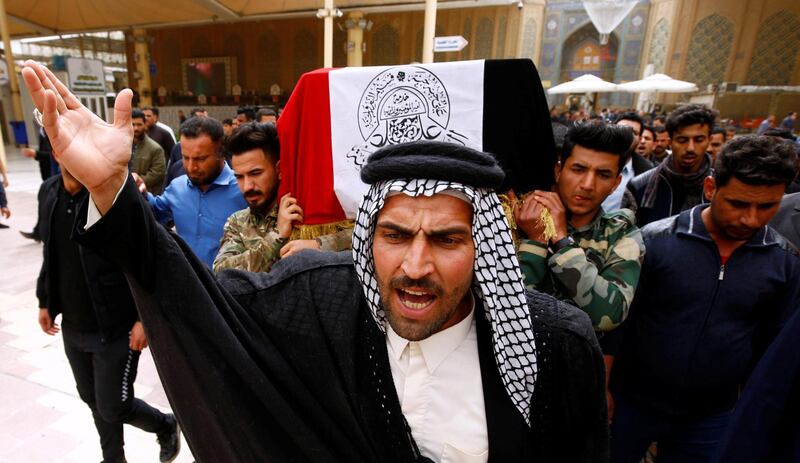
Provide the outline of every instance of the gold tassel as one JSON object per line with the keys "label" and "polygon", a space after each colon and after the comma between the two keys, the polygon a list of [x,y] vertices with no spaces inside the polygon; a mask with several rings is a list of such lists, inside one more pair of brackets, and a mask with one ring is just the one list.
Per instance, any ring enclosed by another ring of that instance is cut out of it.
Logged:
{"label": "gold tassel", "polygon": [[[500,200],[507,220],[511,229],[515,243],[518,240],[517,225],[514,218],[513,211],[514,207],[521,207],[524,201],[532,192],[528,192],[513,200],[507,194],[498,194]],[[543,235],[545,242],[549,242],[556,234],[555,224],[552,216],[550,212],[547,208],[543,208],[540,214],[539,220],[543,222],[545,229]]]}
{"label": "gold tassel", "polygon": [[543,234],[543,238],[545,243],[550,242],[556,235],[556,231],[554,221],[552,215],[548,209],[543,207],[539,217],[539,220],[544,224],[545,228]]}
{"label": "gold tassel", "polygon": [[321,236],[335,233],[348,228],[353,228],[355,221],[353,220],[345,220],[343,221],[313,225],[301,225],[293,228],[290,240],[307,240],[314,239]]}

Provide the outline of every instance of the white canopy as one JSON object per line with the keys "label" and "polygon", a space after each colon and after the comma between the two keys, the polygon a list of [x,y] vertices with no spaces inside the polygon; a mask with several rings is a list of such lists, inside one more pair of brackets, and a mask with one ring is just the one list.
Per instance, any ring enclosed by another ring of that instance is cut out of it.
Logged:
{"label": "white canopy", "polygon": [[585,74],[571,81],[563,83],[548,89],[548,94],[573,94],[587,93],[610,92],[617,91],[617,85],[590,74]]}
{"label": "white canopy", "polygon": [[646,92],[675,93],[683,93],[694,92],[698,90],[697,86],[693,83],[674,79],[664,74],[655,74],[640,80],[624,83],[617,86],[619,90],[635,93]]}

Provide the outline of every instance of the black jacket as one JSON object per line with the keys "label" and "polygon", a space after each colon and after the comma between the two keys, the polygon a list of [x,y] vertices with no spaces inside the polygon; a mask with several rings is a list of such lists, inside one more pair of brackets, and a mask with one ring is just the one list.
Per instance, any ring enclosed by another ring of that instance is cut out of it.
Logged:
{"label": "black jacket", "polygon": [[640,155],[633,153],[631,157],[632,163],[632,167],[634,172],[634,176],[637,176],[652,169],[654,166],[651,162]]}
{"label": "black jacket", "polygon": [[797,248],[800,248],[800,193],[792,193],[784,196],[779,210],[773,218],[770,225]]}
{"label": "black jacket", "polygon": [[[137,319],[135,304],[124,276],[116,266],[84,246],[78,245],[81,263],[103,342],[110,342],[128,333]],[[58,294],[57,283],[49,271],[51,257],[53,253],[51,235],[52,216],[58,199],[58,191],[62,186],[62,175],[56,175],[43,182],[38,193],[39,205],[39,229],[43,244],[43,262],[37,282],[36,292],[40,308],[47,308],[53,320],[61,311],[61,303],[54,295]]]}
{"label": "black jacket", "polygon": [[[163,385],[197,462],[305,461],[316,462],[424,462],[416,453],[392,381],[385,339],[371,315],[350,255],[307,251],[279,262],[269,274],[227,270],[215,277],[182,240],[159,225],[130,178],[113,207],[87,231],[80,230],[85,211],[78,213],[78,240],[122,266],[130,283]],[[491,350],[487,324],[476,320],[491,462],[607,462],[608,428],[605,402],[603,360],[587,315],[575,308],[542,293],[528,293],[535,339],[538,371],[528,427],[505,392]]]}
{"label": "black jacket", "polygon": [[668,416],[701,416],[730,410],[736,402],[740,388],[754,364],[786,321],[800,306],[800,259],[785,239],[765,226],[734,252],[723,266],[718,250],[704,226],[700,213],[706,206],[699,205],[676,216],[653,223],[641,229],[647,251],[628,320],[622,326],[624,338],[612,370],[611,389],[638,405]]}
{"label": "black jacket", "polygon": [[[675,204],[675,195],[672,186],[666,177],[660,173],[659,169],[652,168],[630,180],[626,188],[630,194],[623,197],[622,207],[634,210],[636,215],[636,225],[641,228],[650,223],[672,216],[681,212],[682,204]],[[654,207],[650,208],[642,207],[642,200],[648,183],[654,174],[660,176]],[[705,198],[701,196],[701,202],[706,203]],[[627,200],[633,200],[633,204],[628,203]]]}

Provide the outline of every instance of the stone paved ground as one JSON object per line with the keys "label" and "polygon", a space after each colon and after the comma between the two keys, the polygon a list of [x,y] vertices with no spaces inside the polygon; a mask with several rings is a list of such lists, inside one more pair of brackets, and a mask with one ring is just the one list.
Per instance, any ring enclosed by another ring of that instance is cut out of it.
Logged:
{"label": "stone paved ground", "polygon": [[[21,156],[16,148],[6,147],[10,171],[9,204],[12,214],[11,220],[0,219],[12,228],[0,230],[0,463],[79,463],[101,461],[99,441],[88,407],[79,399],[63,348],[61,336],[50,337],[40,331],[37,321],[37,300],[35,296],[35,283],[41,264],[42,245],[23,238],[18,231],[30,231],[36,220],[36,193],[41,182],[37,163]],[[136,396],[163,410],[169,410],[169,405],[148,350],[141,357],[135,389]],[[127,459],[131,463],[158,462],[158,446],[153,436],[127,425],[125,429]],[[177,462],[189,462],[193,459],[184,441]]]}

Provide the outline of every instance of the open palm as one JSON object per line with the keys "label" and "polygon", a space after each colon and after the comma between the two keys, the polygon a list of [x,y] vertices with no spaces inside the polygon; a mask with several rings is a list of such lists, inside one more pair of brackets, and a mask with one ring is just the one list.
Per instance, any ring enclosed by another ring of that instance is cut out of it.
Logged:
{"label": "open palm", "polygon": [[127,174],[127,167],[131,154],[131,146],[133,133],[130,119],[132,92],[127,89],[120,92],[115,103],[113,125],[105,122],[85,107],[49,69],[33,61],[27,61],[24,65],[22,73],[36,107],[42,114],[44,128],[51,142],[54,155],[61,165],[91,192],[108,188],[119,187]]}

